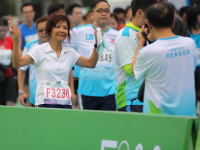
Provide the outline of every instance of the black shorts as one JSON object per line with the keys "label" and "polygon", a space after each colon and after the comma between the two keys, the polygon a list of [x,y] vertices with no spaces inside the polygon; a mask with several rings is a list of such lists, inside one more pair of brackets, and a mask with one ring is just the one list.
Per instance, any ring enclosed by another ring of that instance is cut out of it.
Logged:
{"label": "black shorts", "polygon": [[196,67],[195,74],[195,88],[199,90],[200,90],[200,67]]}
{"label": "black shorts", "polygon": [[42,105],[38,105],[38,107],[47,108],[55,108],[68,109],[72,109],[72,106],[70,105],[61,105],[47,104],[40,104]]}
{"label": "black shorts", "polygon": [[0,105],[6,105],[6,102],[9,101],[16,102],[17,96],[18,96],[17,91],[18,91],[17,88],[18,88],[17,85],[17,77],[15,76],[7,78],[4,78],[6,79],[2,82],[0,82]]}
{"label": "black shorts", "polygon": [[74,78],[74,88],[75,94],[77,94],[78,86],[79,78],[75,77]]}
{"label": "black shorts", "polygon": [[126,106],[118,109],[118,111],[134,112],[143,112],[143,105],[128,105]]}
{"label": "black shorts", "polygon": [[25,85],[29,85],[29,67],[25,72],[25,78],[24,83]]}
{"label": "black shorts", "polygon": [[101,110],[116,111],[116,108],[115,95],[109,95],[105,97],[100,97],[88,96],[82,95],[82,98],[83,108],[87,110]]}

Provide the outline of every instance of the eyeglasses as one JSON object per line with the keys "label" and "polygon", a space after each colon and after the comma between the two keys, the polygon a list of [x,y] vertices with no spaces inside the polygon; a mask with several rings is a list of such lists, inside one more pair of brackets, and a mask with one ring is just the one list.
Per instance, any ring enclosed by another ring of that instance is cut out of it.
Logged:
{"label": "eyeglasses", "polygon": [[9,30],[4,29],[0,29],[0,32],[7,32]]}
{"label": "eyeglasses", "polygon": [[44,29],[38,30],[39,34],[40,33],[44,31],[46,30]]}
{"label": "eyeglasses", "polygon": [[96,12],[102,14],[104,11],[106,14],[110,13],[110,9],[103,9],[101,8],[95,11],[92,12]]}
{"label": "eyeglasses", "polygon": [[21,13],[25,14],[32,13],[35,11],[31,10],[33,11],[27,11]]}

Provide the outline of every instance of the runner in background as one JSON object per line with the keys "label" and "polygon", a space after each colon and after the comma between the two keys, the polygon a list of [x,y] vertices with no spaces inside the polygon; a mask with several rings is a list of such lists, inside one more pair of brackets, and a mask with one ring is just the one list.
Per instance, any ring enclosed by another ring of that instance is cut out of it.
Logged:
{"label": "runner in background", "polygon": [[[28,2],[26,2],[22,4],[21,8],[21,12],[24,19],[23,23],[19,24],[19,27],[21,34],[20,42],[21,40],[20,47],[20,51],[21,49],[20,56],[22,53],[23,48],[24,50],[25,45],[32,41],[39,39],[36,31],[36,23],[34,23],[34,21],[35,13],[34,8],[32,4]],[[26,71],[25,82],[25,91],[27,94],[28,96],[30,93],[30,91],[28,83],[29,77],[29,70]]]}
{"label": "runner in background", "polygon": [[[18,99],[22,105],[29,107],[33,107],[35,105],[35,101],[36,85],[36,76],[34,66],[30,64],[30,65],[25,66],[18,69]],[[40,17],[36,22],[36,28],[38,35],[39,39],[36,40],[31,42],[26,45],[23,51],[22,56],[25,56],[30,50],[32,48],[37,45],[44,43],[48,41],[48,38],[46,33],[46,29],[47,17]],[[29,100],[28,99],[28,95],[24,92],[24,84],[25,72],[29,67],[29,77],[30,95],[30,104],[29,101],[26,101],[28,102],[24,103],[24,100]]]}
{"label": "runner in background", "polygon": [[116,85],[116,102],[118,111],[137,112],[142,112],[143,110],[143,103],[138,100],[138,99],[132,102],[130,101],[133,99],[138,97],[138,92],[140,87],[144,80],[144,79],[137,80],[132,72],[132,57],[134,56],[134,52],[138,43],[137,44],[137,39],[136,35],[137,33],[146,22],[146,11],[149,6],[157,2],[156,0],[136,0],[131,4],[132,10],[132,21],[126,24],[125,28],[121,30],[119,32],[115,42],[116,53],[115,58],[115,63]]}
{"label": "runner in background", "polygon": [[115,8],[113,11],[113,13],[117,15],[119,23],[119,25],[118,30],[122,30],[120,29],[124,28],[125,24],[125,10],[122,8]]}
{"label": "runner in background", "polygon": [[175,115],[192,116],[196,116],[195,109],[195,94],[194,77],[194,73],[196,66],[197,59],[196,50],[196,45],[193,39],[187,37],[177,36],[173,33],[171,29],[174,24],[174,11],[172,6],[166,3],[156,3],[148,8],[146,12],[146,16],[148,20],[148,26],[153,38],[157,40],[144,48],[142,48],[146,39],[142,36],[142,31],[147,33],[148,29],[143,27],[141,31],[139,31],[137,35],[138,39],[138,45],[134,54],[132,63],[134,76],[138,80],[145,78],[144,110],[142,111],[145,113],[158,114]]}
{"label": "runner in background", "polygon": [[[109,51],[105,49],[103,53],[99,58],[96,68],[93,69],[83,68],[80,70],[79,79],[78,93],[82,94],[83,109],[98,110],[116,110],[115,95],[115,90],[114,77],[115,79],[114,70],[114,52],[115,50],[114,45],[114,41],[118,32],[108,26],[108,24],[110,17],[110,7],[109,3],[105,0],[97,0],[92,4],[91,8],[92,12],[92,16],[98,27],[100,27],[104,33],[105,40],[107,41],[108,45],[113,51]],[[81,56],[88,58],[92,55],[93,45],[95,39],[94,36],[94,31],[93,33],[94,27],[92,23],[87,25],[78,27],[74,31],[75,38],[71,38],[77,40],[74,42],[72,41],[73,46]]]}
{"label": "runner in background", "polygon": [[187,12],[189,8],[190,7],[183,6],[185,7],[181,7],[179,11],[180,19],[185,26],[186,28],[187,26]]}
{"label": "runner in background", "polygon": [[108,27],[114,28],[112,29],[118,30],[119,24],[118,19],[116,15],[117,14],[112,13],[110,16],[110,20],[108,25],[110,26]]}
{"label": "runner in background", "polygon": [[129,22],[131,22],[132,16],[132,10],[131,6],[128,6],[125,11],[125,24]]}
{"label": "runner in background", "polygon": [[0,17],[0,105],[14,106],[17,96],[17,78],[16,76],[17,74],[14,68],[12,68],[12,56],[13,42],[11,37],[6,36],[6,32],[8,31],[8,21],[2,17]]}
{"label": "runner in background", "polygon": [[[74,3],[70,5],[66,8],[66,15],[68,18],[70,22],[72,32],[69,34],[73,35],[71,36],[73,39],[73,36],[74,38],[73,33],[74,35],[73,30],[75,30],[75,27],[80,26],[82,21],[82,17],[81,6],[79,4],[75,3]],[[74,108],[78,108],[79,106],[78,97],[78,93],[77,93],[79,77],[78,74],[79,76],[80,67],[76,65],[75,65],[73,69],[74,69],[74,78],[73,83],[74,81],[74,89],[75,90],[71,89],[72,93],[75,93],[72,96],[72,107]],[[75,41],[72,39],[71,42]]]}
{"label": "runner in background", "polygon": [[78,3],[74,3],[70,5],[66,8],[66,14],[70,22],[71,28],[73,28],[81,25],[82,19],[81,5],[77,4]]}
{"label": "runner in background", "polygon": [[14,67],[20,67],[25,66],[30,64],[34,64],[34,67],[36,71],[37,88],[36,89],[36,101],[35,105],[39,107],[58,108],[67,108],[71,109],[71,93],[70,89],[68,85],[68,76],[71,68],[76,64],[82,67],[86,67],[95,68],[98,58],[98,54],[96,50],[98,42],[96,35],[96,23],[94,23],[94,35],[95,39],[93,47],[93,51],[91,57],[88,59],[79,55],[74,49],[67,47],[62,44],[63,40],[68,38],[70,42],[70,23],[65,15],[60,15],[56,14],[51,16],[48,20],[46,27],[46,32],[50,38],[49,42],[44,43],[33,47],[25,56],[21,57],[19,55],[18,47],[19,43],[19,39],[20,33],[18,27],[17,29],[18,20],[16,20],[16,26],[13,26],[9,20],[10,26],[10,33],[14,41],[14,45],[12,58]]}
{"label": "runner in background", "polygon": [[[193,7],[189,8],[188,12],[187,13],[187,23],[190,34],[190,37],[195,41],[196,45],[197,57],[198,57],[197,66],[195,72],[195,79],[196,95],[196,103],[198,100],[199,94],[198,95],[200,88],[200,7],[198,6]],[[200,116],[200,105],[198,101],[197,105],[197,114],[199,114]]]}
{"label": "runner in background", "polygon": [[93,19],[91,13],[92,15],[92,11],[90,11],[92,10],[88,11],[86,15],[84,16],[83,17],[82,23],[80,24],[85,25],[93,23]]}
{"label": "runner in background", "polygon": [[49,4],[48,10],[47,14],[48,12],[48,16],[50,16],[54,14],[59,14],[64,15],[64,4],[58,3],[59,2],[56,2],[52,3],[50,6]]}

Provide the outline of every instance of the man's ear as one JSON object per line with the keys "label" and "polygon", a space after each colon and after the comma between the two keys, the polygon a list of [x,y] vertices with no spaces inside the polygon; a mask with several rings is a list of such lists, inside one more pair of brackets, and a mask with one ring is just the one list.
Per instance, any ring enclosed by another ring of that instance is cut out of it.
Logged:
{"label": "man's ear", "polygon": [[142,11],[143,13],[142,9],[138,9],[136,13],[136,15],[139,19],[142,15]]}
{"label": "man's ear", "polygon": [[173,29],[175,25],[175,17],[172,23],[171,28]]}
{"label": "man's ear", "polygon": [[152,25],[147,19],[147,22],[149,30],[153,29],[152,28]]}
{"label": "man's ear", "polygon": [[91,12],[89,14],[94,21],[94,14],[95,13]]}

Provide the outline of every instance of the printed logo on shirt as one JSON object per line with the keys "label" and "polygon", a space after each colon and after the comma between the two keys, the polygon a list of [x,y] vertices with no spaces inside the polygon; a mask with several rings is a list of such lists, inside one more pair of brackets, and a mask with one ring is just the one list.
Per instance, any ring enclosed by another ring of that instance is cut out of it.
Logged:
{"label": "printed logo on shirt", "polygon": [[86,40],[94,40],[94,34],[86,34]]}
{"label": "printed logo on shirt", "polygon": [[185,50],[184,47],[177,47],[179,48],[175,48],[168,50],[172,52],[168,53],[166,53],[166,58],[172,58],[179,57],[183,56],[188,55],[190,54],[190,50]]}
{"label": "printed logo on shirt", "polygon": [[114,43],[115,39],[111,39],[110,42],[113,43]]}

